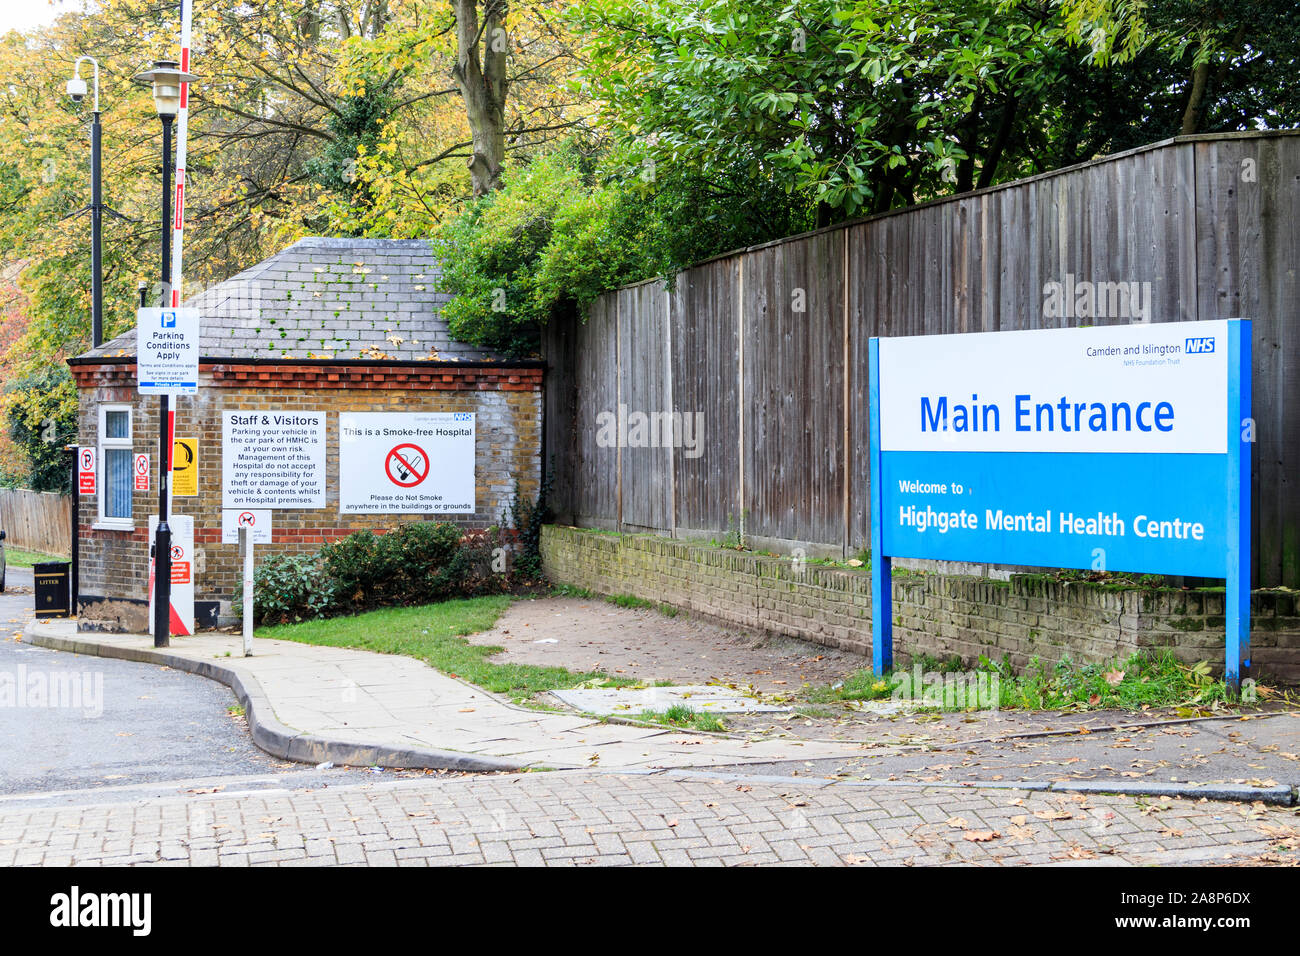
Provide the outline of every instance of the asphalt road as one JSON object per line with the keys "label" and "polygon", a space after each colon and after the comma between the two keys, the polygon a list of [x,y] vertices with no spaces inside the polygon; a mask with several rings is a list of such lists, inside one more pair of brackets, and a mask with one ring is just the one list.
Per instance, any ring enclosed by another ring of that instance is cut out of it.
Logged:
{"label": "asphalt road", "polygon": [[[7,700],[0,686],[0,794],[42,792],[200,778],[304,771],[301,765],[283,763],[256,749],[241,719],[232,719],[228,709],[236,702],[228,688],[206,679],[150,665],[69,654],[20,644],[17,639],[33,608],[31,570],[9,568],[6,592],[0,596],[0,682],[23,680],[29,692]],[[58,682],[81,693],[80,706],[43,706],[31,695],[32,687]]]}

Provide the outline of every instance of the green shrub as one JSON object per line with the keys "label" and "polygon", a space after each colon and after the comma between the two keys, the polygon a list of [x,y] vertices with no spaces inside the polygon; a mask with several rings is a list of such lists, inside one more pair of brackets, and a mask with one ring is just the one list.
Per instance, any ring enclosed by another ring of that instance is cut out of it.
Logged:
{"label": "green shrub", "polygon": [[279,623],[340,613],[358,612],[379,607],[429,604],[453,598],[508,593],[516,580],[510,573],[499,573],[494,566],[503,542],[497,529],[465,531],[455,524],[416,521],[379,534],[369,530],[356,532],[309,555],[274,555],[259,566],[255,574],[255,614],[263,623]]}
{"label": "green shrub", "polygon": [[383,538],[368,530],[351,534],[337,542],[323,546],[319,551],[325,571],[335,584],[339,602],[345,606],[358,609],[379,606],[386,603],[385,598],[395,590],[393,577],[399,571],[392,561],[391,549],[384,547]]}
{"label": "green shrub", "polygon": [[369,531],[357,532],[320,550],[326,571],[336,583],[340,609],[357,611],[376,607],[420,604],[460,596],[503,592],[509,588],[509,578],[492,573],[492,550],[499,543],[491,532],[467,532],[452,523],[413,522],[379,535]]}
{"label": "green shrub", "polygon": [[388,554],[387,564],[393,568],[393,581],[399,589],[396,594],[389,594],[389,603],[402,604],[423,603],[456,595],[464,575],[465,558],[461,553],[462,529],[454,524],[419,522],[399,526],[378,539],[379,550]]}
{"label": "green shrub", "polygon": [[[276,554],[266,558],[257,565],[254,572],[254,616],[259,622],[276,624],[326,616],[336,604],[336,584],[324,567],[319,554],[300,554],[296,555]],[[236,593],[236,602],[242,600],[242,582]]]}

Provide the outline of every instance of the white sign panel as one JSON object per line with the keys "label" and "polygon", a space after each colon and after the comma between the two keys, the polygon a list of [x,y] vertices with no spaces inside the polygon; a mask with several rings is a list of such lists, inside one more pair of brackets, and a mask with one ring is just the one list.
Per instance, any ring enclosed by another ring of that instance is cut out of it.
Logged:
{"label": "white sign panel", "polygon": [[326,501],[326,418],[324,412],[314,413],[272,411],[227,411],[223,415],[222,469],[223,473],[223,509],[322,509]]}
{"label": "white sign panel", "polygon": [[920,336],[880,339],[881,449],[891,451],[1225,453],[1227,440],[1226,395],[1228,378],[1227,320],[1066,329]]}
{"label": "white sign panel", "polygon": [[[181,515],[171,515],[168,519],[171,537],[171,557],[170,630],[172,635],[192,635],[195,629],[194,611],[195,559],[193,539],[194,521],[193,516]],[[151,556],[149,580],[149,619],[150,635],[154,632],[154,560]],[[158,515],[151,515],[149,522],[149,542],[155,541]]]}
{"label": "white sign panel", "polygon": [[222,511],[222,542],[226,544],[238,544],[240,528],[248,528],[254,544],[272,544],[272,512],[268,510],[231,509]]}
{"label": "white sign panel", "polygon": [[138,309],[137,316],[137,367],[138,391],[143,394],[193,395],[197,393],[200,344],[199,310],[195,309],[153,309]]}
{"label": "white sign panel", "polygon": [[339,413],[340,512],[346,514],[467,514],[475,511],[475,413]]}

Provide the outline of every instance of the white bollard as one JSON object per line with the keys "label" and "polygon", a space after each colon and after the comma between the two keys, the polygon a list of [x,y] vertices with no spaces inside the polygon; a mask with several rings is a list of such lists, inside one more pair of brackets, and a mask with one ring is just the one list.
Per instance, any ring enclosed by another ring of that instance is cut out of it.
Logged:
{"label": "white bollard", "polygon": [[244,656],[252,656],[253,626],[253,599],[254,581],[253,542],[249,527],[239,527],[240,552],[243,559],[243,610],[242,615]]}

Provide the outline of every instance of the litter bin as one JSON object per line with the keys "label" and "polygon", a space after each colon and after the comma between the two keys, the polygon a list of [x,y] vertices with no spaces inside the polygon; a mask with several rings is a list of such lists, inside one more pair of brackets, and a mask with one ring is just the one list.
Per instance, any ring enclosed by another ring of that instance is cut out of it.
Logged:
{"label": "litter bin", "polygon": [[34,564],[35,602],[35,615],[37,619],[60,618],[70,617],[70,562],[45,562]]}

